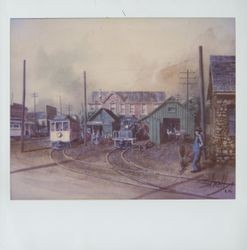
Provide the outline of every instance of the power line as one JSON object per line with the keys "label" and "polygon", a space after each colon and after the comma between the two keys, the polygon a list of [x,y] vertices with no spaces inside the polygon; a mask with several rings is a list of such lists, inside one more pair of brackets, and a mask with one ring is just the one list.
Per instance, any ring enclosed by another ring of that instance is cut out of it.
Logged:
{"label": "power line", "polygon": [[186,115],[186,129],[188,133],[188,128],[189,128],[188,124],[189,118],[188,120],[189,106],[189,86],[196,84],[196,82],[195,82],[197,78],[195,77],[195,73],[197,72],[186,70],[188,71],[183,72],[179,72],[179,73],[184,75],[186,74],[185,78],[184,76],[180,76],[179,78],[184,81],[179,84],[187,85],[186,86],[186,112],[187,110]]}

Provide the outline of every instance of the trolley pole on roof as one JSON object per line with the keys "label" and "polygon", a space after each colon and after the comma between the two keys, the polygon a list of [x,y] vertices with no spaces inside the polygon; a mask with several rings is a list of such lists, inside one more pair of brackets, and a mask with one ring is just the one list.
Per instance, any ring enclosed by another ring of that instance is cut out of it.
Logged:
{"label": "trolley pole on roof", "polygon": [[87,137],[86,139],[87,131],[87,100],[86,85],[86,71],[84,71],[84,134],[83,132],[84,136],[83,135],[84,139],[84,146],[87,146]]}
{"label": "trolley pole on roof", "polygon": [[[201,96],[200,101],[201,99],[201,126],[203,133],[203,135],[204,145],[206,145],[206,134],[205,129],[206,131],[205,118],[205,103],[204,86],[204,79],[203,62],[203,47],[201,46],[199,46],[199,61],[200,79],[200,84]],[[205,160],[206,160],[206,156],[205,147],[204,147],[203,154]]]}
{"label": "trolley pole on roof", "polygon": [[23,63],[23,88],[22,105],[22,115],[21,132],[21,151],[23,154],[24,150],[24,134],[25,118],[25,104],[26,88],[26,60],[24,60]]}

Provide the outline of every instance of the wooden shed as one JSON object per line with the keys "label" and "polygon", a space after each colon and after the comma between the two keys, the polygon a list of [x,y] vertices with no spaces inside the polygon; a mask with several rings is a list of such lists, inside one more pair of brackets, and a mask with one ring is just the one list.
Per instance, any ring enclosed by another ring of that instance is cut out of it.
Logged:
{"label": "wooden shed", "polygon": [[112,136],[112,132],[119,129],[120,123],[119,117],[117,116],[111,111],[107,109],[101,108],[90,117],[89,118],[87,124],[88,127],[91,128],[92,132],[94,130],[99,130],[102,135]]}
{"label": "wooden shed", "polygon": [[195,119],[194,115],[191,111],[187,112],[186,107],[179,102],[173,97],[170,97],[158,107],[151,113],[147,116],[140,120],[145,123],[149,126],[149,137],[152,142],[159,144],[166,142],[168,140],[167,129],[171,130],[175,129],[185,133],[192,137],[193,137],[195,126]]}

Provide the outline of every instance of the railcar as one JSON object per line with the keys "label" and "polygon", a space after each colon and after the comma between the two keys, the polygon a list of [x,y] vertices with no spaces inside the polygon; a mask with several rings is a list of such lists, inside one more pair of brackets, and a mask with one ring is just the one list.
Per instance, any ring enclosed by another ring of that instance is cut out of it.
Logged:
{"label": "railcar", "polygon": [[[21,137],[22,124],[21,120],[11,120],[10,123],[10,137],[13,139],[20,139]],[[33,136],[34,134],[34,129],[33,131],[34,123],[32,122],[25,121],[24,126],[24,136],[25,138],[29,138]]]}
{"label": "railcar", "polygon": [[49,121],[50,123],[50,139],[51,145],[53,149],[60,149],[68,147],[70,147],[72,142],[81,139],[80,127],[80,123],[77,117],[74,117],[62,115],[57,115],[54,119]]}
{"label": "railcar", "polygon": [[137,119],[134,117],[122,117],[121,120],[120,125],[120,129],[119,131],[115,131],[113,132],[113,136],[114,146],[117,148],[125,148],[129,147],[135,143],[136,141],[136,135],[137,123]]}

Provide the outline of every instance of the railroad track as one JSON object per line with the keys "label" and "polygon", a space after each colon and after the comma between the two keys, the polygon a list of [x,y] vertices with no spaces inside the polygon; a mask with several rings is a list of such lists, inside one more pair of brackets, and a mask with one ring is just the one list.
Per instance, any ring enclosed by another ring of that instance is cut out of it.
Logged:
{"label": "railroad track", "polygon": [[[114,170],[123,175],[143,184],[153,187],[153,188],[161,191],[165,191],[193,196],[200,198],[209,199],[214,199],[214,195],[222,191],[227,190],[227,188],[234,186],[234,184],[230,183],[215,181],[211,181],[206,179],[202,179],[203,175],[198,175],[194,178],[182,176],[163,174],[149,168],[144,167],[139,164],[137,164],[125,156],[129,150],[129,149],[120,152],[118,149],[116,149],[108,153],[107,158],[107,162],[111,165]],[[202,188],[209,188],[204,194],[187,192],[180,190],[178,192],[177,187],[180,185],[192,184],[191,183],[195,186],[195,191],[203,191]],[[150,180],[150,176],[154,176],[156,178],[162,178],[164,183],[169,182],[170,178],[174,180],[166,185],[157,184],[157,181],[154,182]],[[141,171],[143,173],[140,175]],[[201,185],[204,183],[204,186]]]}
{"label": "railroad track", "polygon": [[[122,184],[137,187],[143,187],[143,185],[137,184],[129,181],[129,179],[125,180],[120,180],[118,176],[109,177],[113,174],[115,174],[115,172],[111,170],[113,172],[109,173],[109,172],[102,175],[102,172],[100,176],[98,172],[97,171],[99,170],[99,166],[102,170],[102,164],[97,164],[83,160],[75,159],[69,155],[68,154],[65,149],[64,151],[60,151],[60,155],[59,158],[67,158],[67,162],[66,160],[58,161],[51,155],[52,159],[53,158],[54,163],[61,167],[77,174],[85,175],[96,178],[96,179],[103,180],[108,182]],[[74,164],[69,166],[64,164],[65,161],[65,163],[70,162],[74,162],[72,163]]]}
{"label": "railroad track", "polygon": [[[150,172],[147,171],[142,167],[135,164],[134,165],[127,159],[124,156],[128,149],[123,151],[118,149],[114,149],[107,154],[106,157],[108,164],[118,173],[139,183],[149,187],[157,191],[164,191],[170,193],[185,195],[192,197],[204,199],[214,199],[205,195],[195,194],[190,192],[180,191],[174,189],[176,186],[190,182],[195,180],[201,177],[201,175],[194,178],[186,178],[182,181],[177,181],[176,182],[177,178],[184,179],[184,177],[181,178],[176,176],[165,175],[166,179],[163,179],[163,182],[170,182],[165,186],[157,184],[157,180],[150,180]],[[151,178],[156,179],[157,175],[153,175]],[[172,181],[168,179],[174,179]]]}
{"label": "railroad track", "polygon": [[[191,179],[191,177],[189,177],[178,175],[171,175],[165,174],[147,167],[142,165],[143,164],[137,163],[126,156],[125,156],[130,149],[129,149],[125,151],[123,155],[129,163],[130,163],[136,166],[145,170],[149,171],[154,174],[157,174],[165,176],[181,178],[187,179]],[[216,184],[227,185],[225,186],[234,185],[235,187],[235,184],[229,182],[213,180],[203,179],[201,179],[199,180],[206,183],[206,185],[209,184],[209,181],[212,185]],[[135,152],[135,155],[139,154],[140,159],[142,157],[139,150],[136,148],[134,148]]]}
{"label": "railroad track", "polygon": [[80,153],[73,156],[70,155],[67,150],[50,150],[50,163],[43,165],[35,166],[11,171],[10,173],[13,174],[21,172],[32,171],[38,169],[53,167],[58,166],[75,173],[90,176],[102,180],[114,183],[118,183],[138,187],[146,188],[155,192],[164,191],[170,193],[185,195],[190,197],[206,199],[213,199],[213,196],[232,185],[231,183],[216,182],[217,186],[205,195],[188,192],[176,189],[180,185],[184,185],[189,183],[198,184],[203,184],[206,186],[210,185],[215,182],[212,181],[201,179],[202,175],[197,176],[194,178],[166,174],[162,174],[157,171],[152,170],[135,163],[128,158],[127,155],[129,149],[122,151],[118,149],[115,149],[108,152],[105,157],[107,162],[110,167],[109,169],[104,168],[102,164],[88,161],[78,158],[82,155]]}
{"label": "railroad track", "polygon": [[[218,185],[218,189],[211,191],[207,194],[209,196],[214,195],[224,190],[227,191],[228,188],[232,188],[233,186],[235,189],[235,184],[231,182],[220,181],[216,180],[211,180],[207,178],[200,178],[197,180],[198,184],[202,184],[198,187],[202,188],[207,187],[215,187],[215,189]],[[146,167],[148,166],[143,166],[133,161],[134,160],[127,159],[128,162],[134,165],[139,168],[141,168],[154,174],[158,174],[158,175],[171,177],[178,178],[191,179],[191,177],[180,176],[163,174],[164,173],[159,173],[159,172],[149,168]],[[140,151],[135,148],[134,149],[137,155],[138,153],[139,155],[140,158],[141,156]],[[124,156],[126,155],[129,150],[126,150],[123,155]],[[125,158],[127,158],[126,156]]]}

